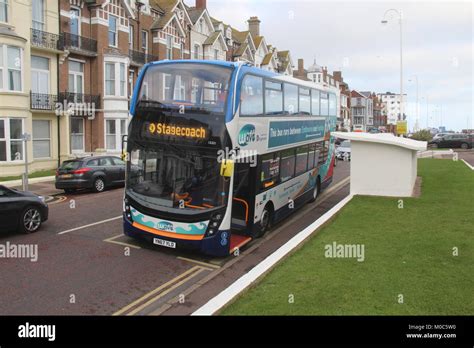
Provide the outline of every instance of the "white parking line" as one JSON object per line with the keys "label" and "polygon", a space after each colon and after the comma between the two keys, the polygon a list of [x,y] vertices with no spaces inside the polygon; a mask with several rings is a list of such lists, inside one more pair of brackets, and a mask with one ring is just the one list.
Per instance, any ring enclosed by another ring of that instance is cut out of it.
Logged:
{"label": "white parking line", "polygon": [[58,233],[58,235],[60,235],[75,231],[87,228],[93,226],[116,220],[122,218],[123,216],[121,215],[116,217],[104,220],[86,225],[78,227],[64,231]]}

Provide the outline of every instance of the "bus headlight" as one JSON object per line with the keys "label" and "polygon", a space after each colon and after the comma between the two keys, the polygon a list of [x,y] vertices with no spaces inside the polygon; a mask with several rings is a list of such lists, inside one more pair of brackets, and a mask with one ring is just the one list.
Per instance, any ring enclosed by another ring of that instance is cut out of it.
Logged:
{"label": "bus headlight", "polygon": [[223,217],[223,214],[221,213],[217,213],[212,216],[208,226],[207,235],[210,236],[214,235],[217,231]]}
{"label": "bus headlight", "polygon": [[124,201],[124,210],[126,217],[129,221],[132,221],[131,209],[127,198],[125,198]]}

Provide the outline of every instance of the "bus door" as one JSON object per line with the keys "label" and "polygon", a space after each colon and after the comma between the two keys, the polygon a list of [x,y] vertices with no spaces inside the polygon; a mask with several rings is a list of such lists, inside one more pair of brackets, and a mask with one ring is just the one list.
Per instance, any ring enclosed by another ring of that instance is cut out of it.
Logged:
{"label": "bus door", "polygon": [[255,191],[256,166],[253,166],[249,163],[236,163],[234,173],[233,193],[232,212],[232,228],[234,233],[250,236],[252,230],[254,209]]}

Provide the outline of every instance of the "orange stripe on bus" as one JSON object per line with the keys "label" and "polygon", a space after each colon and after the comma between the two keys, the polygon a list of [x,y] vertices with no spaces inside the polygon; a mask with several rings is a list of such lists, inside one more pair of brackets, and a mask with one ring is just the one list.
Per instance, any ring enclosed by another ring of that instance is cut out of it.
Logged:
{"label": "orange stripe on bus", "polygon": [[176,239],[193,240],[202,240],[204,237],[204,235],[190,235],[174,233],[160,230],[151,228],[147,226],[142,225],[136,222],[133,222],[133,227],[137,228],[150,233],[157,235]]}

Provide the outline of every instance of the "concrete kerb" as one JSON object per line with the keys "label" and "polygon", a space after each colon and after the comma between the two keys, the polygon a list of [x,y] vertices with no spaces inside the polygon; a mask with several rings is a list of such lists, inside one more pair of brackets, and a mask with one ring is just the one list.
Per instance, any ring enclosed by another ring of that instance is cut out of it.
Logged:
{"label": "concrete kerb", "polygon": [[301,231],[282,246],[257,265],[251,270],[238,279],[227,288],[210,300],[204,305],[191,314],[194,315],[212,315],[216,313],[254,283],[265,274],[275,267],[277,263],[287,256],[297,248],[303,244],[309,237],[325,224],[349,202],[353,199],[353,195],[349,195],[324,214],[318,219]]}
{"label": "concrete kerb", "polygon": [[[28,184],[33,184],[47,182],[54,182],[55,180],[55,176],[48,176],[46,177],[32,178],[28,180]],[[0,185],[2,185],[6,187],[10,187],[21,186],[22,184],[22,180],[20,179],[18,180],[13,180],[0,182]]]}

